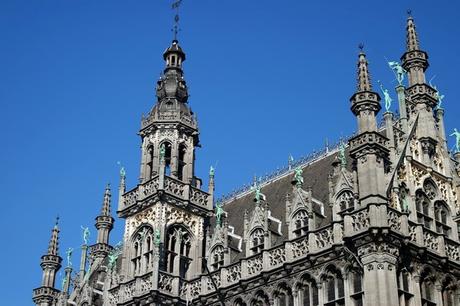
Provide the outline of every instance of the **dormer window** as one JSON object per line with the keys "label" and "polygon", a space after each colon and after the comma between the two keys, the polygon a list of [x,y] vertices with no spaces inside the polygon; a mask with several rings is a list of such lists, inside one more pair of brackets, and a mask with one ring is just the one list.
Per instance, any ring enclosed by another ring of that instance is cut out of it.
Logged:
{"label": "dormer window", "polygon": [[264,231],[260,228],[258,228],[254,230],[250,236],[250,248],[251,254],[256,254],[261,253],[264,248]]}
{"label": "dormer window", "polygon": [[309,230],[308,220],[309,222],[309,220],[307,211],[303,210],[299,210],[294,216],[293,218],[294,226],[294,230],[293,230],[295,238],[303,236],[307,234]]}

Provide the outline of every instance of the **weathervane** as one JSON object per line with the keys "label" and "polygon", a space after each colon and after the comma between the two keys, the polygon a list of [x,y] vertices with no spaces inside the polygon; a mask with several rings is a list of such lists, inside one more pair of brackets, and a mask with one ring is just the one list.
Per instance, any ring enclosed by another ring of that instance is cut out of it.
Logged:
{"label": "weathervane", "polygon": [[180,21],[179,14],[179,8],[182,2],[182,0],[174,0],[174,2],[172,4],[172,9],[177,11],[176,12],[174,19],[174,25],[172,30],[174,34],[174,40],[177,40],[177,35],[180,30],[179,27],[179,19]]}

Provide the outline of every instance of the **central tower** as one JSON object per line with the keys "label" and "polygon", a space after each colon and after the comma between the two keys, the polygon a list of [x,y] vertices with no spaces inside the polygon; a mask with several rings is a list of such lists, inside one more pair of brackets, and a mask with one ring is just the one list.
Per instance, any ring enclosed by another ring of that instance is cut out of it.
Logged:
{"label": "central tower", "polygon": [[121,172],[120,194],[118,215],[126,220],[122,266],[125,279],[144,278],[153,279],[153,287],[161,286],[167,278],[173,282],[199,275],[202,271],[202,259],[204,252],[204,231],[213,207],[212,187],[209,193],[201,190],[201,180],[194,175],[195,148],[199,146],[199,135],[196,118],[188,104],[188,91],[182,67],[186,57],[178,42],[175,38],[163,54],[165,69],[156,85],[157,102],[147,116],[143,117],[139,134],[141,138],[141,160],[139,185],[130,191],[125,191],[125,172]]}

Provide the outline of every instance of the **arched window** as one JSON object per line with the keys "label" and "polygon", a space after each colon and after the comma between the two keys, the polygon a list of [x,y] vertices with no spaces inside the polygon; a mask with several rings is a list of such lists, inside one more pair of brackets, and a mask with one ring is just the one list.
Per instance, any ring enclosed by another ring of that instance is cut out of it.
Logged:
{"label": "arched window", "polygon": [[261,253],[264,248],[264,231],[260,228],[258,228],[254,230],[250,236],[250,248],[251,254],[254,254]]}
{"label": "arched window", "polygon": [[331,268],[327,270],[327,271],[323,278],[323,282],[325,290],[325,306],[344,306],[344,281],[342,275],[337,269]]}
{"label": "arched window", "polygon": [[180,226],[172,226],[167,230],[166,245],[166,271],[179,276],[185,278],[187,272],[192,259],[190,255],[191,245],[191,238],[190,234],[184,227]]}
{"label": "arched window", "polygon": [[351,191],[344,191],[337,197],[338,211],[340,213],[341,213],[354,210],[354,197]]}
{"label": "arched window", "polygon": [[405,269],[399,272],[397,280],[399,297],[400,302],[401,306],[409,306],[413,297],[413,295],[410,291],[410,276],[409,272]]}
{"label": "arched window", "polygon": [[291,289],[285,284],[281,285],[277,292],[275,294],[275,306],[290,306],[294,305],[293,297]]}
{"label": "arched window", "polygon": [[309,220],[307,211],[303,210],[300,210],[294,215],[293,220],[294,224],[294,228],[293,233],[294,231],[294,237],[298,237],[303,236],[307,234],[309,230],[308,223]]}
{"label": "arched window", "polygon": [[214,247],[212,251],[211,252],[211,263],[212,271],[218,270],[219,268],[223,266],[224,262],[224,247],[221,245],[217,245],[219,246]]}
{"label": "arched window", "polygon": [[238,298],[234,303],[233,305],[236,306],[246,306],[246,303],[240,298]]}
{"label": "arched window", "polygon": [[443,306],[457,306],[458,304],[455,299],[456,299],[457,288],[452,279],[449,278],[443,282],[441,291],[442,295]]}
{"label": "arched window", "polygon": [[162,145],[164,144],[165,150],[164,163],[165,161],[165,174],[169,176],[171,175],[171,156],[172,148],[171,143],[167,142],[164,142]]}
{"label": "arched window", "polygon": [[147,180],[151,178],[152,178],[154,171],[153,172],[153,167],[154,151],[153,146],[149,146],[147,149],[146,164],[146,178]]}
{"label": "arched window", "polygon": [[416,193],[416,204],[417,216],[418,222],[423,224],[428,228],[432,227],[431,226],[432,219],[430,216],[430,208],[431,202],[427,195],[423,192],[423,191],[419,190]]}
{"label": "arched window", "polygon": [[138,275],[146,273],[152,264],[153,254],[153,229],[149,226],[142,226],[133,237],[133,255],[131,260],[132,264],[132,270],[134,275]]}
{"label": "arched window", "polygon": [[252,299],[250,305],[253,306],[264,306],[269,305],[269,299],[267,295],[263,292],[259,291],[254,299]]}
{"label": "arched window", "polygon": [[354,306],[362,306],[363,304],[363,292],[362,279],[362,275],[360,272],[356,271],[351,271],[349,275],[351,296],[352,301]]}
{"label": "arched window", "polygon": [[178,170],[178,178],[179,180],[183,180],[184,176],[184,171],[186,163],[185,162],[186,148],[184,144],[180,144],[179,147],[179,151]]}
{"label": "arched window", "polygon": [[437,201],[434,205],[435,216],[436,230],[437,232],[442,234],[449,235],[450,233],[450,226],[448,225],[449,211],[447,204],[441,201]]}
{"label": "arched window", "polygon": [[299,306],[318,306],[319,301],[318,290],[317,286],[315,281],[308,276],[305,276],[302,281],[298,288],[298,296]]}
{"label": "arched window", "polygon": [[426,272],[425,272],[421,274],[420,283],[420,287],[422,306],[435,306],[436,304],[435,300],[436,300],[434,289],[435,288],[434,283],[434,277],[430,274]]}

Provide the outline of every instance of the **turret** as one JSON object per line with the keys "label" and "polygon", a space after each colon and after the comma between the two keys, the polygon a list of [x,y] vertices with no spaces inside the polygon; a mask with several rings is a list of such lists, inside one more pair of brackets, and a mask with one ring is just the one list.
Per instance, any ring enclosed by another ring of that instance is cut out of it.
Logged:
{"label": "turret", "polygon": [[360,201],[363,206],[369,203],[378,203],[386,200],[385,183],[385,168],[388,163],[388,153],[387,145],[388,139],[378,132],[376,117],[381,108],[380,103],[380,96],[372,90],[372,86],[366,56],[361,47],[361,51],[358,57],[358,67],[357,90],[354,95],[350,98],[352,112],[357,117],[358,125],[358,135],[350,139],[350,155],[355,160],[358,176]]}
{"label": "turret", "polygon": [[41,263],[40,265],[43,271],[41,287],[37,288],[33,290],[33,299],[34,303],[38,306],[50,306],[54,305],[58,295],[59,291],[55,287],[55,281],[56,275],[61,266],[62,258],[58,255],[59,237],[58,217],[56,223],[52,230],[51,238],[49,244],[47,253],[41,257]]}
{"label": "turret", "polygon": [[109,245],[109,234],[113,227],[114,220],[111,214],[111,196],[110,183],[106,187],[104,194],[101,212],[99,216],[96,217],[96,221],[95,226],[98,232],[97,237],[96,244],[91,247],[91,255],[96,258],[97,257],[103,257],[107,256],[111,248]]}

